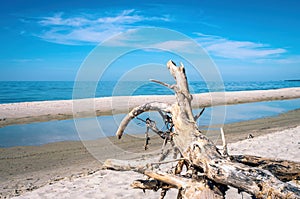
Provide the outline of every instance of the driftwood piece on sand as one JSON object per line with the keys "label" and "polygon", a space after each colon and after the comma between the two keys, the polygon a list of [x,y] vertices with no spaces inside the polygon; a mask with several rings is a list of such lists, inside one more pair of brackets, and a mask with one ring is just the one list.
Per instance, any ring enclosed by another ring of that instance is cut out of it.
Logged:
{"label": "driftwood piece on sand", "polygon": [[[166,65],[176,82],[174,85],[162,84],[170,88],[175,92],[176,102],[171,104],[156,102],[150,102],[135,108],[123,119],[116,134],[120,138],[121,138],[128,123],[134,118],[146,111],[160,111],[171,115],[173,124],[173,140],[181,155],[184,160],[187,170],[192,171],[192,175],[181,175],[177,172],[172,174],[153,170],[151,168],[134,165],[123,165],[121,168],[131,169],[144,174],[153,179],[177,188],[179,191],[178,198],[223,198],[227,187],[231,186],[236,188],[258,198],[300,198],[300,190],[296,187],[290,184],[284,182],[270,172],[265,168],[278,164],[283,168],[285,165],[278,161],[272,160],[260,168],[260,164],[253,159],[231,158],[226,153],[222,154],[212,141],[199,131],[195,121],[195,117],[192,112],[192,95],[190,94],[184,66],[176,66],[174,62],[170,61]],[[286,175],[292,175],[289,169],[284,170],[280,168],[280,172]],[[112,160],[110,168],[121,170],[119,166],[115,167]],[[299,169],[299,164],[295,163],[294,167]],[[225,141],[223,146],[226,147]]]}
{"label": "driftwood piece on sand", "polygon": [[243,155],[238,155],[236,156],[231,156],[233,160],[247,165],[252,166],[258,167],[263,169],[268,170],[279,179],[284,182],[286,182],[294,180],[299,181],[300,179],[300,164],[297,162],[282,160],[277,159],[277,160],[255,156]]}

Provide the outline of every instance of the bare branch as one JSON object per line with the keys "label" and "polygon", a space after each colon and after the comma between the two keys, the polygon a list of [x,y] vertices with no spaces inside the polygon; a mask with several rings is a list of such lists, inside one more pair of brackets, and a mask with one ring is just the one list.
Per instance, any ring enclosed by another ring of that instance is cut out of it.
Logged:
{"label": "bare branch", "polygon": [[161,188],[162,189],[167,189],[174,188],[176,187],[166,184],[159,182],[161,181],[155,180],[135,180],[131,185],[133,188],[138,189],[144,189],[142,190],[148,189],[156,191]]}
{"label": "bare branch", "polygon": [[220,128],[220,130],[223,146],[223,150],[222,154],[224,157],[228,157],[228,150],[226,141],[225,136],[223,129],[224,128]]}
{"label": "bare branch", "polygon": [[171,85],[164,82],[158,81],[160,80],[150,79],[150,81],[160,84],[164,86],[173,90],[176,88],[176,85]]}
{"label": "bare branch", "polygon": [[210,198],[215,199],[219,199],[223,198],[222,193],[220,193],[218,189],[214,190],[212,190],[209,186],[208,187],[204,181],[196,181],[192,179],[182,177],[171,174],[160,172],[156,172],[148,171],[149,170],[145,171],[145,175],[149,176],[149,177],[170,185],[175,187],[181,191],[180,193],[182,197],[182,198],[186,199],[195,198],[206,198],[206,199]]}
{"label": "bare branch", "polygon": [[176,175],[161,172],[145,171],[145,175],[146,175],[151,178],[158,180],[167,184],[169,184],[176,187],[178,189],[184,188],[188,186],[188,182],[191,181],[182,177],[174,176]]}
{"label": "bare branch", "polygon": [[179,161],[185,160],[187,160],[183,158],[180,158],[171,160],[167,161],[157,162],[149,163],[152,165],[165,164],[166,164]]}
{"label": "bare branch", "polygon": [[151,129],[151,130],[162,138],[164,139],[163,134],[165,133],[161,131],[157,128],[155,121],[153,121],[148,118],[145,120],[142,119],[138,117],[135,118],[145,123],[146,124],[145,141],[144,149],[147,150],[148,148],[149,143],[150,139],[149,134],[149,129]]}
{"label": "bare branch", "polygon": [[145,134],[145,142],[144,149],[147,150],[148,148],[149,143],[150,139],[149,134],[149,127],[147,127],[147,130]]}
{"label": "bare branch", "polygon": [[171,105],[165,103],[155,102],[150,102],[152,103],[148,103],[135,108],[129,113],[126,116],[122,121],[118,129],[116,134],[119,139],[121,138],[125,129],[131,120],[139,115],[144,112],[153,111],[158,111],[160,110],[166,112],[170,112],[171,108]]}
{"label": "bare branch", "polygon": [[129,161],[121,160],[111,159],[107,159],[103,164],[103,168],[106,169],[108,169],[120,171],[135,171],[139,173],[144,173],[145,170],[148,169],[148,164],[149,166],[151,162],[150,162],[147,164],[140,164],[140,162],[138,161]]}
{"label": "bare branch", "polygon": [[[146,120],[144,120],[138,117],[135,118],[145,123],[147,127],[146,133],[148,133],[149,129],[150,129],[155,133],[161,137],[162,139],[166,138],[161,135],[165,132],[160,131],[157,127],[155,121],[151,120],[150,118],[146,118]],[[159,112],[161,112],[160,110]]]}
{"label": "bare branch", "polygon": [[194,119],[196,122],[203,113],[205,109],[204,107],[198,114],[194,116]]}

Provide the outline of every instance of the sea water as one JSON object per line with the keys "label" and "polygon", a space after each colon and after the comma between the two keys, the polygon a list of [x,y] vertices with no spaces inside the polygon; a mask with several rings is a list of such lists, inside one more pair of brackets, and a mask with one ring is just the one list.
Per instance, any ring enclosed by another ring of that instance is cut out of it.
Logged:
{"label": "sea water", "polygon": [[[129,95],[169,95],[174,93],[171,90],[153,82],[145,81],[123,81],[121,82],[113,81],[89,82],[85,82],[74,88],[75,82],[69,81],[0,81],[0,104],[6,103],[25,102],[39,101],[58,100],[65,100],[72,99],[74,95],[74,92],[79,93],[84,93],[80,98],[116,96]],[[199,82],[189,81],[191,93],[204,93],[210,91],[237,91],[260,90],[264,90],[284,88],[295,87],[300,87],[300,81],[230,81],[224,82],[224,89],[221,85],[208,87],[209,82],[197,81]],[[90,91],[87,89],[95,87],[95,89]]]}
{"label": "sea water", "polygon": [[[29,145],[40,145],[53,142],[64,141],[92,140],[107,136],[113,136],[117,128],[119,123],[124,116],[123,114],[111,116],[103,116],[95,118],[88,118],[73,120],[43,122],[30,124],[7,126],[0,129],[0,147],[24,146]],[[74,82],[33,82],[0,82],[0,103],[9,103],[53,100],[64,100],[71,99],[74,95],[73,91]],[[229,123],[277,115],[284,112],[300,108],[300,99],[291,100],[264,102],[227,106],[224,121],[220,122]],[[159,95],[174,94],[170,90],[154,83],[144,82],[122,82],[121,84],[117,82],[102,82],[96,85],[95,91],[85,92],[89,85],[95,86],[94,82],[85,82],[84,87],[80,88],[83,92],[82,98],[89,97],[100,97],[126,95]],[[260,90],[264,90],[293,87],[300,87],[300,81],[276,81],[260,82],[255,81],[251,82],[224,82],[224,91]],[[190,82],[191,93],[201,93],[211,91],[205,82]],[[216,117],[212,113],[212,108],[207,108],[198,123],[199,126],[211,124],[212,117]],[[130,130],[130,134],[145,133],[145,125],[138,120],[134,120],[131,125]],[[157,117],[156,115],[146,114],[141,118],[152,117]],[[159,124],[162,129],[164,124]],[[199,111],[195,109],[195,114]]]}

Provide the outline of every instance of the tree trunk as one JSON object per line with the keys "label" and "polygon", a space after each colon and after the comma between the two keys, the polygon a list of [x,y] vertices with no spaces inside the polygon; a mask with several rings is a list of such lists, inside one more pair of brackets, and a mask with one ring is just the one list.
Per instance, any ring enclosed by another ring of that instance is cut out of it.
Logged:
{"label": "tree trunk", "polygon": [[[161,111],[171,115],[173,124],[173,141],[184,159],[189,170],[193,173],[192,178],[187,178],[191,176],[183,176],[152,171],[144,170],[143,173],[148,176],[163,183],[179,188],[181,197],[186,198],[193,198],[200,195],[204,198],[208,198],[212,197],[219,198],[224,192],[224,187],[231,186],[248,193],[258,198],[300,198],[300,190],[290,184],[283,182],[277,178],[270,172],[266,170],[266,165],[268,166],[281,163],[277,161],[270,161],[264,166],[260,168],[259,164],[255,164],[254,158],[245,160],[237,157],[233,158],[220,153],[216,146],[204,135],[199,131],[194,117],[192,113],[192,95],[190,94],[184,67],[183,65],[177,67],[171,60],[167,64],[168,69],[175,80],[177,84],[171,85],[156,80],[154,81],[175,90],[176,102],[171,105],[170,104],[155,102],[148,103],[133,109],[123,120],[116,134],[120,139],[129,121],[146,111]],[[286,175],[294,175],[294,173],[288,173],[288,169],[277,169]],[[294,167],[299,168],[299,164],[295,163]],[[207,192],[209,188],[209,195],[203,194]]]}

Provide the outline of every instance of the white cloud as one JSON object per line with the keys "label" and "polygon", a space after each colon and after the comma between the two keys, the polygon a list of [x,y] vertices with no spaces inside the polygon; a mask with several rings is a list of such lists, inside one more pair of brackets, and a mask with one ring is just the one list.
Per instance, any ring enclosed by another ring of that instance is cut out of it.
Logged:
{"label": "white cloud", "polygon": [[[257,43],[249,41],[244,41],[230,40],[220,36],[212,35],[207,35],[200,33],[194,33],[197,35],[196,38],[186,39],[181,38],[168,40],[169,38],[164,35],[160,35],[159,41],[146,41],[153,44],[147,45],[155,49],[165,49],[173,51],[189,53],[200,53],[195,50],[195,44],[193,41],[193,39],[205,49],[209,54],[211,56],[215,58],[242,60],[254,62],[259,63],[257,62],[264,63],[267,61],[274,63],[274,62],[289,63],[297,61],[299,59],[283,57],[287,51],[286,49],[282,48],[272,48],[269,44]],[[140,43],[139,38],[142,34],[138,32],[133,32],[130,36],[134,38],[126,37],[121,35],[117,37],[112,41],[108,43],[111,46],[123,46],[140,47],[144,47],[141,45],[146,43],[143,39]],[[142,35],[142,39],[148,36],[146,35]]]}
{"label": "white cloud", "polygon": [[55,43],[70,45],[91,44],[97,44],[102,41],[110,37],[115,34],[117,34],[123,30],[123,29],[115,27],[108,29],[104,27],[96,27],[98,28],[91,27],[87,27],[85,28],[81,28],[68,30],[57,28],[51,28],[51,30],[45,32],[41,35],[39,35],[39,37],[47,41]]}
{"label": "white cloud", "polygon": [[[86,14],[78,16],[72,16],[62,13],[57,13],[52,16],[42,17],[37,23],[44,29],[40,34],[36,35],[44,40],[51,42],[69,45],[96,44],[125,31],[132,30],[142,23],[144,25],[151,21],[156,21],[164,22],[169,21],[169,16],[164,16],[160,17],[154,16],[143,16],[137,11],[132,9],[130,10],[125,10],[117,14],[112,14],[99,16],[95,14]],[[277,61],[277,63],[299,63],[299,57],[292,58],[282,57],[288,51],[283,48],[274,48],[267,44],[256,42],[231,40],[224,37],[213,35],[208,35],[201,33],[195,33],[194,39],[212,56],[216,58],[237,59],[261,63]],[[153,42],[153,48],[160,48],[192,53],[191,42],[172,39],[157,43]],[[120,37],[113,40],[114,43],[110,42],[109,45],[118,46],[135,45],[140,47],[135,37],[133,42],[129,42],[133,39]]]}
{"label": "white cloud", "polygon": [[192,44],[192,42],[187,40],[169,40],[164,42],[158,43],[151,45],[152,48],[159,49],[165,49],[173,51],[171,50],[176,50],[182,52],[190,52],[191,54],[192,50],[191,51],[190,47]]}
{"label": "white cloud", "polygon": [[300,61],[300,56],[296,56],[298,55],[294,56],[288,57],[284,59],[279,59],[278,58],[277,63],[284,64],[293,64],[298,63],[299,65]]}
{"label": "white cloud", "polygon": [[41,19],[38,23],[43,26],[64,26],[79,27],[88,24],[90,24],[92,21],[85,18],[79,17],[68,18],[64,19],[63,17],[63,13],[58,13],[51,17],[45,17]]}
{"label": "white cloud", "polygon": [[169,18],[167,16],[161,17],[147,17],[139,14],[134,10],[125,10],[120,13],[116,15],[98,17],[95,15],[89,15],[77,17],[73,16],[66,17],[64,13],[57,13],[52,16],[48,17],[44,17],[39,20],[38,23],[44,30],[41,34],[35,36],[39,37],[50,42],[70,45],[87,44],[97,44],[102,41],[112,36],[130,29],[138,22],[157,21],[169,21]]}
{"label": "white cloud", "polygon": [[267,63],[284,64],[299,64],[300,62],[300,56],[298,55],[292,55],[294,56],[283,57],[285,58],[280,57],[275,59],[263,59],[257,60],[257,63]]}
{"label": "white cloud", "polygon": [[113,17],[105,17],[97,19],[97,22],[101,23],[110,24],[130,24],[145,20],[145,18],[141,16],[134,14],[134,10],[124,10],[120,15]]}
{"label": "white cloud", "polygon": [[183,38],[179,36],[177,39],[171,36],[169,38],[165,31],[160,32],[159,31],[144,31],[141,29],[132,29],[127,32],[127,34],[121,34],[117,36],[110,40],[108,40],[104,43],[101,44],[105,46],[116,47],[128,47],[135,48],[139,49],[140,48],[146,51],[151,51],[149,52],[158,51],[167,51],[184,53],[195,54],[197,48],[197,44],[191,39]]}
{"label": "white cloud", "polygon": [[247,41],[240,41],[230,40],[223,37],[212,35],[207,35],[200,33],[195,33],[198,37],[196,40],[212,55],[217,57],[235,59],[261,59],[271,57],[275,57],[287,52],[284,48],[273,48],[266,44],[258,43]]}

